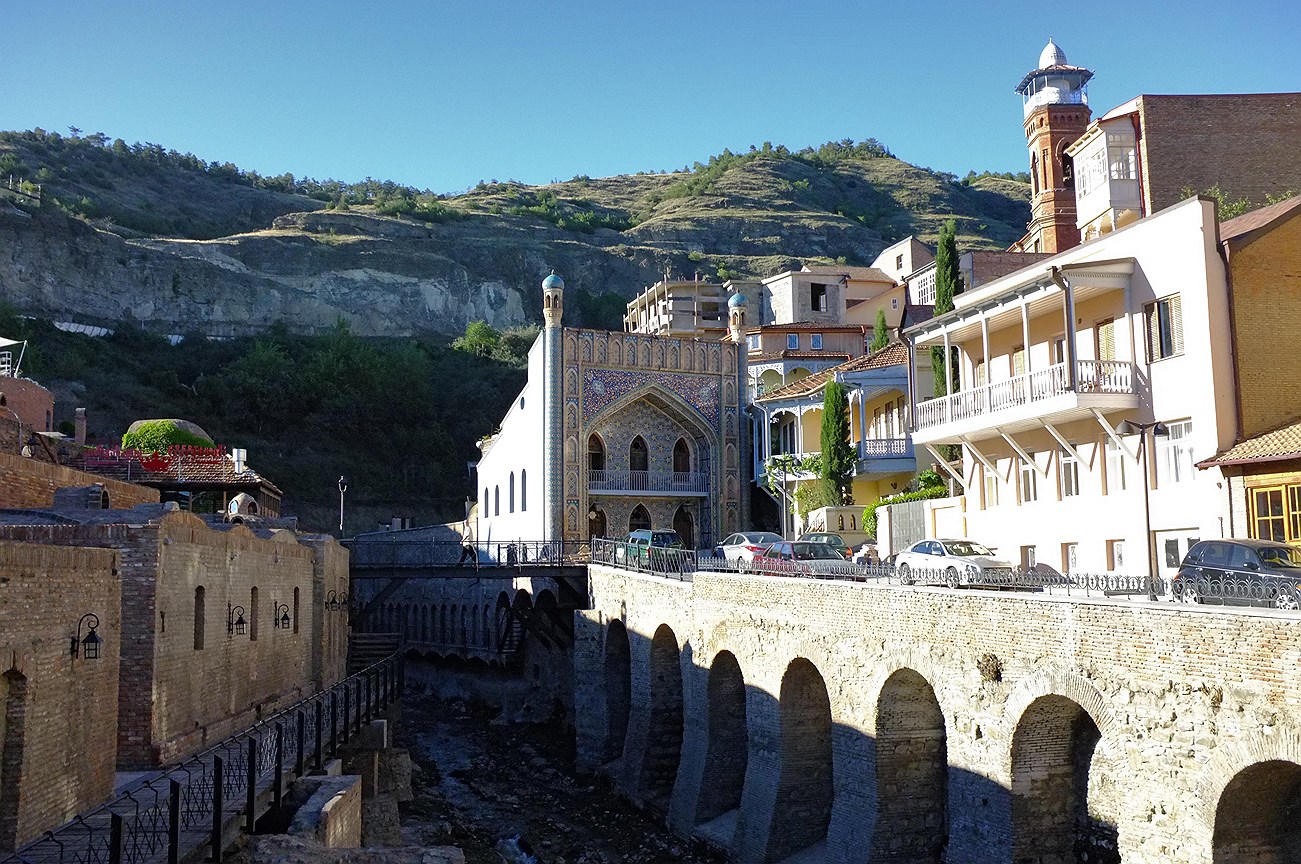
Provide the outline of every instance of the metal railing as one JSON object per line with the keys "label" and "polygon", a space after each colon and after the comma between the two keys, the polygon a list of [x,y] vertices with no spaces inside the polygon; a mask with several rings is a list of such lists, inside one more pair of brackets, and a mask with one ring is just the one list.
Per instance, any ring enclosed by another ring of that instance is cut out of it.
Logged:
{"label": "metal railing", "polygon": [[350,550],[352,568],[409,568],[463,566],[478,568],[549,566],[585,563],[589,554],[589,543],[573,541],[539,541],[509,540],[466,543],[456,540],[410,540],[396,541],[374,540],[347,540],[342,544]]}
{"label": "metal railing", "polygon": [[860,459],[887,457],[912,457],[915,452],[910,438],[890,439],[866,439],[857,443],[858,455]]}
{"label": "metal railing", "polygon": [[618,469],[590,469],[588,473],[588,491],[646,492],[651,493],[680,493],[704,495],[708,493],[708,476],[703,472],[653,471]]}
{"label": "metal railing", "polygon": [[1136,393],[1134,364],[1126,361],[1102,361],[1082,360],[1075,363],[1075,386],[1071,388],[1068,364],[1062,363],[1011,378],[919,403],[915,408],[916,428],[923,429],[981,416],[1041,401],[1071,392],[1131,395]]}
{"label": "metal railing", "polygon": [[1184,603],[1255,606],[1288,610],[1301,610],[1301,580],[1266,575],[1256,576],[1236,576],[1227,574],[1222,576],[1190,578],[1176,576],[1173,581],[1172,590],[1173,599]]}
{"label": "metal railing", "polygon": [[210,861],[221,861],[228,821],[242,817],[244,832],[252,834],[259,811],[259,798],[270,791],[272,806],[280,806],[287,781],[323,767],[324,760],[336,756],[338,749],[401,694],[405,683],[402,655],[395,654],[225,740],[181,764],[136,781],[113,798],[6,855],[0,855],[0,864],[176,864],[205,845],[211,850]]}
{"label": "metal railing", "polygon": [[612,540],[594,539],[591,545],[591,563],[605,564],[637,572],[649,573],[689,582],[691,574],[697,570],[700,557],[695,550],[648,546]]}
{"label": "metal railing", "polygon": [[639,547],[615,541],[595,540],[593,544],[592,562],[689,582],[694,572],[715,572],[748,575],[820,579],[884,585],[1023,590],[1068,595],[1119,597],[1170,597],[1170,583],[1163,578],[1111,573],[1060,573],[1046,569],[1002,568],[984,571],[975,576],[946,569],[900,569],[888,564],[865,564],[827,559],[785,561],[778,559],[732,560],[687,550]]}

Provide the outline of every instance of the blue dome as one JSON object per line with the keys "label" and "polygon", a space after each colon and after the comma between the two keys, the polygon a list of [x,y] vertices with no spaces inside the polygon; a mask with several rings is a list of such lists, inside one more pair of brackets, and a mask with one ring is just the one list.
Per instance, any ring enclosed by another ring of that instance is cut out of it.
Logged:
{"label": "blue dome", "polygon": [[738,308],[746,306],[748,301],[745,295],[737,293],[731,296],[728,301],[728,308]]}
{"label": "blue dome", "polygon": [[542,284],[543,289],[557,289],[564,290],[564,280],[553,271],[550,275],[545,278]]}

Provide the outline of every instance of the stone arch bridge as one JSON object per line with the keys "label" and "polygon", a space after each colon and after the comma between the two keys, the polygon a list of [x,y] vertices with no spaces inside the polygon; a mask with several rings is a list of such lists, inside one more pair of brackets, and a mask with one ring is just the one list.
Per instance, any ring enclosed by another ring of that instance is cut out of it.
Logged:
{"label": "stone arch bridge", "polygon": [[575,612],[575,709],[580,763],[606,772],[629,798],[665,814],[671,827],[720,845],[739,862],[945,862],[967,864],[1065,864],[1071,862],[1296,864],[1301,856],[1301,618],[1293,613],[1011,593],[886,586],[703,572],[683,582],[593,564],[588,571],[592,608]]}

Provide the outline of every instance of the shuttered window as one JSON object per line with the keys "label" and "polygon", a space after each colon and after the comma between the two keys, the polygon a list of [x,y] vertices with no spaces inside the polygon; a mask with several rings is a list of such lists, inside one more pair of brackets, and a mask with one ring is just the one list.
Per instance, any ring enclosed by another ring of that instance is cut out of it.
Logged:
{"label": "shuttered window", "polygon": [[1113,318],[1098,322],[1096,326],[1097,348],[1097,359],[1101,361],[1112,361],[1116,359],[1115,329],[1115,322]]}
{"label": "shuttered window", "polygon": [[1149,362],[1183,354],[1184,349],[1181,303],[1179,295],[1174,295],[1147,305],[1145,309]]}

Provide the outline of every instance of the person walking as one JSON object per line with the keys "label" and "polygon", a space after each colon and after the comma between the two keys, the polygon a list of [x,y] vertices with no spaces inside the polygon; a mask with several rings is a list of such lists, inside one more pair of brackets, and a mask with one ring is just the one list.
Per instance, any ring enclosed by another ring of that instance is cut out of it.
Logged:
{"label": "person walking", "polygon": [[471,563],[477,564],[478,559],[474,535],[470,522],[467,520],[463,522],[461,534],[462,542],[462,552],[457,566],[463,566],[467,560]]}

